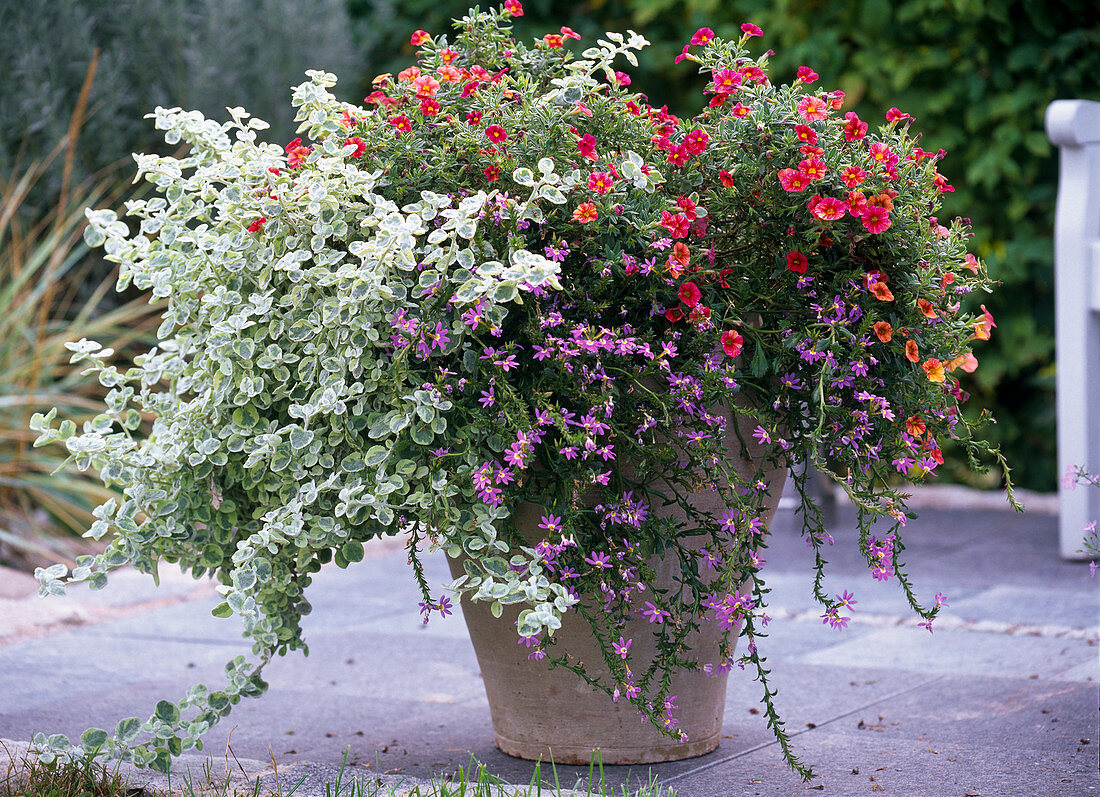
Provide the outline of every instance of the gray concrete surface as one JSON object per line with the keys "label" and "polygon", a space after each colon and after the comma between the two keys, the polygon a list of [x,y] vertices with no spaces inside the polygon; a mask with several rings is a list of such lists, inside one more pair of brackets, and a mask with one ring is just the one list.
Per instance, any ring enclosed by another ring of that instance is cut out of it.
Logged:
{"label": "gray concrete surface", "polygon": [[[821,793],[844,795],[1100,795],[1097,771],[1100,579],[1090,579],[1087,563],[1060,560],[1056,517],[953,506],[926,510],[907,529],[905,559],[918,594],[927,600],[942,591],[950,603],[932,635],[915,626],[895,583],[876,583],[855,552],[852,513],[842,505],[836,513],[828,590],[850,589],[860,602],[849,629],[837,632],[822,625],[809,593],[809,552],[796,533],[792,512],[781,509],[765,559],[772,590],[770,636],[761,645],[796,752],[820,777],[804,785],[786,767],[758,709],[759,686],[747,672],[731,674],[722,747],[695,760],[645,767],[605,769],[610,784],[638,784],[652,775],[684,797]],[[453,772],[474,757],[507,782],[529,783],[534,766],[496,751],[477,664],[460,616],[420,624],[417,591],[399,548],[391,541],[348,570],[327,569],[312,588],[313,611],[304,625],[312,655],[284,657],[268,666],[269,694],[241,704],[206,738],[215,771],[225,772],[228,744],[249,775],[262,774],[273,784],[273,760],[284,785],[309,777],[297,794],[320,793],[347,751],[350,774],[415,784]],[[160,592],[135,574],[102,592],[58,599],[0,599],[0,738],[24,743],[35,732],[78,734],[91,724],[110,728],[123,716],[148,716],[157,699],[177,699],[192,682],[218,683],[223,662],[247,650],[233,621],[209,616],[218,599],[209,587],[167,574]],[[588,776],[585,768],[558,767],[558,778],[568,786]],[[428,562],[428,578],[440,584],[448,579],[443,559]],[[53,601],[58,607],[44,618],[29,607]]]}

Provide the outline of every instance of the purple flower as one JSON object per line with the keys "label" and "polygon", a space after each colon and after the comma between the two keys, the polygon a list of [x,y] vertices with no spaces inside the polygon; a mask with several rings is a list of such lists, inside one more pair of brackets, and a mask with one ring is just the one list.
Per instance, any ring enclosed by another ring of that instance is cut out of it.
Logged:
{"label": "purple flower", "polygon": [[626,640],[620,635],[619,641],[613,644],[612,646],[615,653],[625,660],[627,657],[629,648],[631,647],[633,640]]}
{"label": "purple flower", "polygon": [[562,531],[561,522],[562,518],[552,514],[542,516],[541,521],[538,525],[538,528],[543,529],[551,534]]}
{"label": "purple flower", "polygon": [[650,601],[645,601],[646,608],[641,611],[642,616],[648,617],[650,623],[662,624],[664,619],[671,616],[669,612],[662,610],[657,607]]}
{"label": "purple flower", "polygon": [[609,555],[604,552],[596,552],[584,558],[585,562],[595,567],[602,569],[607,569],[611,568],[610,559]]}

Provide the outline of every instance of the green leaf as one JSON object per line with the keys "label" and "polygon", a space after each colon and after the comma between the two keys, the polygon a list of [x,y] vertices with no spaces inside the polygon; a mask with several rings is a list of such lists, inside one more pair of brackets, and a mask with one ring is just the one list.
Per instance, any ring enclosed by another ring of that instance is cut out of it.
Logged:
{"label": "green leaf", "polygon": [[509,565],[507,561],[501,557],[494,556],[483,560],[482,565],[486,570],[494,575],[501,577],[506,576],[509,571]]}
{"label": "green leaf", "polygon": [[311,431],[295,427],[290,433],[290,441],[291,447],[295,450],[300,450],[308,447],[314,439],[314,433]]}
{"label": "green leaf", "polygon": [[98,728],[90,728],[81,735],[81,743],[85,750],[91,752],[101,749],[106,743],[109,737],[106,731]]}
{"label": "green leaf", "polygon": [[430,427],[425,424],[417,424],[410,434],[412,441],[417,444],[424,446],[431,445],[434,440],[434,435]]}
{"label": "green leaf", "polygon": [[490,607],[490,611],[495,618],[501,618],[503,611],[503,604],[499,600],[493,602]]}
{"label": "green leaf", "polygon": [[357,541],[353,540],[348,542],[341,548],[340,553],[349,563],[360,562],[364,557],[365,552],[363,544]]}
{"label": "green leaf", "polygon": [[380,445],[374,445],[366,453],[364,462],[366,467],[374,467],[382,463],[387,457],[390,450]]}
{"label": "green leaf", "polygon": [[154,714],[159,719],[169,724],[173,724],[179,721],[180,715],[178,708],[174,704],[167,701],[162,700],[157,703]]}
{"label": "green leaf", "polygon": [[119,721],[115,730],[115,736],[124,743],[128,743],[137,737],[141,730],[142,724],[141,720],[135,717],[130,717]]}
{"label": "green leaf", "polygon": [[215,607],[211,612],[212,615],[219,618],[229,618],[233,613],[231,608],[227,602],[222,602]]}

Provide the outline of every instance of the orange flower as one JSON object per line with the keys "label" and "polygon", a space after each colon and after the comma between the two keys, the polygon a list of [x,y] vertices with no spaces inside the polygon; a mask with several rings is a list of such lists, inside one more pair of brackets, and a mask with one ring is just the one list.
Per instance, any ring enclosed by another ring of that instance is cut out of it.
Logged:
{"label": "orange flower", "polygon": [[983,312],[983,316],[979,321],[974,324],[975,333],[974,338],[985,340],[989,340],[992,328],[997,327],[992,316],[983,303],[980,307]]}
{"label": "orange flower", "polygon": [[918,299],[917,303],[920,311],[926,318],[933,319],[938,317],[938,314],[934,307],[926,299]]}
{"label": "orange flower", "polygon": [[398,73],[398,80],[402,82],[409,82],[420,76],[421,70],[415,66],[411,66]]}
{"label": "orange flower", "polygon": [[870,206],[881,207],[888,212],[893,210],[893,196],[891,192],[885,192],[869,196],[866,203]]}
{"label": "orange flower", "polygon": [[585,224],[593,221],[597,219],[598,215],[596,206],[590,202],[585,202],[578,206],[573,213],[573,218],[580,223]]}
{"label": "orange flower", "polygon": [[945,364],[945,370],[951,371],[958,367],[968,373],[974,372],[978,366],[978,362],[975,356],[971,352],[967,352],[952,359]]}
{"label": "orange flower", "polygon": [[673,252],[670,261],[675,260],[681,267],[686,269],[690,262],[690,250],[688,246],[681,242],[676,242],[673,247]]}
{"label": "orange flower", "polygon": [[883,301],[893,301],[894,297],[887,285],[884,282],[878,281],[871,286],[871,293],[875,295],[876,298]]}
{"label": "orange flower", "polygon": [[942,362],[935,358],[928,358],[922,365],[923,368],[929,381],[940,383],[944,382],[946,377],[944,367]]}
{"label": "orange flower", "polygon": [[905,346],[905,357],[912,362],[918,362],[920,358],[916,342],[912,340],[907,340]]}
{"label": "orange flower", "polygon": [[880,321],[875,323],[873,327],[876,335],[881,342],[887,343],[892,339],[893,333],[893,329],[891,324],[885,321]]}
{"label": "orange flower", "polygon": [[919,416],[915,415],[910,417],[906,421],[906,430],[911,436],[918,437],[923,435],[928,430],[925,423]]}

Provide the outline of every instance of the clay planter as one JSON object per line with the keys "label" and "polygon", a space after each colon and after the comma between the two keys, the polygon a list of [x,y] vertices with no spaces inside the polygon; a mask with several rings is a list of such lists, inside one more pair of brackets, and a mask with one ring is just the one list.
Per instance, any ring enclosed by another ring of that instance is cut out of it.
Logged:
{"label": "clay planter", "polygon": [[[462,600],[462,609],[478,659],[490,707],[496,744],[501,751],[519,758],[588,765],[597,750],[604,764],[643,764],[678,760],[706,754],[719,746],[726,693],[726,675],[687,670],[674,675],[670,694],[677,696],[679,726],[689,737],[684,743],[659,733],[626,699],[614,704],[606,694],[593,689],[571,671],[528,659],[528,648],[517,643],[515,624],[519,608],[507,605],[501,619],[492,617],[488,603]],[[556,654],[563,649],[584,663],[590,673],[608,674],[587,620],[568,612],[561,628],[554,633]],[[700,663],[718,664],[721,630],[711,622],[686,639]],[[634,639],[631,651],[634,671],[642,673],[655,654],[655,641],[640,618],[624,635]],[[531,547],[545,537],[537,527],[544,508],[524,503],[510,520]],[[787,473],[768,468],[769,504],[763,520],[771,524]],[[692,498],[693,505],[719,514],[724,509],[715,493],[699,493]],[[658,562],[656,587],[667,588],[674,584],[673,559]],[[738,457],[738,472],[750,476],[756,472],[756,463]],[[651,506],[650,513],[661,517],[677,512],[676,508]],[[450,560],[451,571],[456,578],[464,573],[461,560]],[[751,443],[748,429],[742,429],[743,437]]]}

